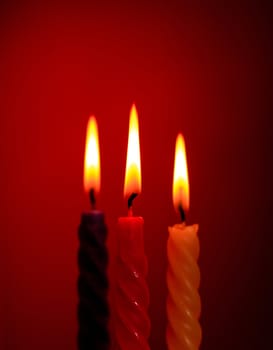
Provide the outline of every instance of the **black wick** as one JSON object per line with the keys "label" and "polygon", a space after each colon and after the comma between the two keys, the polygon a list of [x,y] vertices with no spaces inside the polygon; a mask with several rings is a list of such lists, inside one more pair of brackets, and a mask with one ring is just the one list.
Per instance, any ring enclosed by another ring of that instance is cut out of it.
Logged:
{"label": "black wick", "polygon": [[92,209],[94,210],[96,205],[96,203],[95,192],[93,188],[92,188],[89,193],[89,197]]}
{"label": "black wick", "polygon": [[185,212],[181,204],[179,204],[178,209],[181,219],[182,223],[185,222],[186,217],[185,216]]}
{"label": "black wick", "polygon": [[133,200],[137,197],[138,194],[137,193],[133,193],[129,196],[128,201],[128,209],[130,209],[131,208],[133,204]]}

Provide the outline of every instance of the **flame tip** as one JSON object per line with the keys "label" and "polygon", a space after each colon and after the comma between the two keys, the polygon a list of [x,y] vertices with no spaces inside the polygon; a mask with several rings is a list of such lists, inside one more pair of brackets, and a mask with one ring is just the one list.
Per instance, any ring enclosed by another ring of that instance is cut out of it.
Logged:
{"label": "flame tip", "polygon": [[182,132],[179,132],[177,135],[177,141],[181,140],[182,142],[185,141],[184,137]]}
{"label": "flame tip", "polygon": [[89,119],[90,123],[92,121],[96,122],[96,117],[94,115],[90,115]]}

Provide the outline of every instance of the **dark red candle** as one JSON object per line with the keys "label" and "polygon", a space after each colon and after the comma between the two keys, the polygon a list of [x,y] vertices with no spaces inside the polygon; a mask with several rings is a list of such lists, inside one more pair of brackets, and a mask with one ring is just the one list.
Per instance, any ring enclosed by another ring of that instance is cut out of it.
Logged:
{"label": "dark red candle", "polygon": [[107,228],[105,224],[103,212],[99,211],[95,209],[95,197],[100,187],[100,161],[98,135],[97,126],[95,118],[91,117],[88,124],[86,143],[84,173],[84,185],[85,191],[89,193],[92,210],[82,214],[81,222],[78,230],[79,238],[78,265],[79,269],[78,288],[79,301],[78,306],[78,320],[79,324],[78,339],[78,346],[79,350],[91,349],[102,350],[109,349],[110,339],[108,325],[109,316],[108,295],[108,281],[107,277],[108,255],[106,246]]}

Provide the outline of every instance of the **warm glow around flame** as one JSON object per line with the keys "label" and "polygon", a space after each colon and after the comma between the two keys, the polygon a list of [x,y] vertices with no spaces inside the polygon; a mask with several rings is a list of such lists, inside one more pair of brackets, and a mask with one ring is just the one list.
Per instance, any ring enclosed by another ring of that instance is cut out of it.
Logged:
{"label": "warm glow around flame", "polygon": [[124,195],[129,196],[133,193],[140,193],[141,189],[141,173],[140,156],[139,133],[138,117],[137,112],[135,105],[133,105],[130,112],[129,131],[128,141],[127,156],[125,177],[124,190]]}
{"label": "warm glow around flame", "polygon": [[174,164],[173,185],[173,203],[176,211],[178,208],[180,204],[184,210],[189,210],[189,184],[188,177],[187,162],[186,157],[185,142],[182,134],[178,134],[176,141],[175,158]]}
{"label": "warm glow around flame", "polygon": [[84,188],[87,193],[92,189],[99,193],[100,187],[100,160],[99,143],[97,123],[95,117],[91,116],[89,119],[87,127],[86,140],[85,156],[84,163]]}

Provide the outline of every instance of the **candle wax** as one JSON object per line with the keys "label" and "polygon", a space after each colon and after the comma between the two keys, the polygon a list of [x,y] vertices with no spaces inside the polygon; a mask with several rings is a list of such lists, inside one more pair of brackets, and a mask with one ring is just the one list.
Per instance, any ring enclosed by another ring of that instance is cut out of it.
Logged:
{"label": "candle wax", "polygon": [[178,224],[169,228],[169,236],[167,246],[167,252],[169,264],[167,274],[168,297],[167,302],[167,314],[168,320],[167,333],[166,337],[169,350],[198,350],[201,340],[201,329],[198,320],[200,315],[201,307],[200,297],[198,291],[200,280],[200,272],[197,264],[197,260],[199,255],[199,241],[197,235],[198,225],[187,226],[184,224]]}
{"label": "candle wax", "polygon": [[117,243],[116,278],[115,305],[115,331],[116,341],[120,350],[149,350],[148,339],[150,332],[150,321],[147,314],[147,310],[149,303],[149,291],[145,280],[147,273],[147,260],[144,252],[143,233],[143,218],[130,216],[128,217],[119,218],[118,222]]}
{"label": "candle wax", "polygon": [[107,297],[108,289],[107,269],[108,261],[108,255],[106,245],[107,228],[104,222],[104,216],[102,212],[98,211],[91,211],[82,215],[81,223],[78,230],[79,235],[80,245],[78,255],[79,274],[78,283],[78,292],[79,296],[78,313],[79,328],[78,335],[78,349],[83,350],[92,349],[105,350],[109,349],[110,340],[108,326],[109,310]]}

